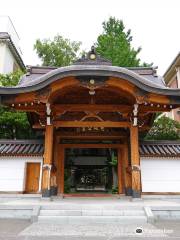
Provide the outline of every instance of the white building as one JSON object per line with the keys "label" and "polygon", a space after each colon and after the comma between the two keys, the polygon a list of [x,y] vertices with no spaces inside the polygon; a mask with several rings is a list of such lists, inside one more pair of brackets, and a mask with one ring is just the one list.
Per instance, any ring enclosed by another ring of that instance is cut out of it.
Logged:
{"label": "white building", "polygon": [[[163,75],[166,84],[167,84],[168,87],[173,88],[180,88],[180,52],[179,52],[164,74],[164,77]],[[180,109],[178,108],[171,111],[172,112],[168,112],[167,111],[166,116],[171,118],[175,120],[180,122]]]}
{"label": "white building", "polygon": [[25,66],[22,59],[22,53],[19,46],[19,37],[11,20],[8,16],[0,16],[0,74],[7,74],[12,72],[18,69],[24,70]]}

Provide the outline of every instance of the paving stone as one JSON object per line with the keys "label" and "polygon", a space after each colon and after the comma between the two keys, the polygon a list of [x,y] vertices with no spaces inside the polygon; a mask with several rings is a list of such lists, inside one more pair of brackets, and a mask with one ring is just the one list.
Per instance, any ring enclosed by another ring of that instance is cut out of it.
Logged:
{"label": "paving stone", "polygon": [[152,225],[150,224],[143,224],[139,226],[140,225],[130,224],[132,225],[126,224],[110,224],[112,225],[106,224],[82,224],[84,225],[78,224],[63,224],[61,225],[57,224],[35,223],[34,223],[26,229],[25,230],[21,232],[20,236],[60,236],[71,237],[69,236],[78,237],[106,237],[106,239],[113,239],[113,237],[120,237],[124,236],[135,237],[137,236],[136,231],[136,229],[141,227],[143,232],[144,233],[137,235],[143,237],[166,237],[167,235]]}

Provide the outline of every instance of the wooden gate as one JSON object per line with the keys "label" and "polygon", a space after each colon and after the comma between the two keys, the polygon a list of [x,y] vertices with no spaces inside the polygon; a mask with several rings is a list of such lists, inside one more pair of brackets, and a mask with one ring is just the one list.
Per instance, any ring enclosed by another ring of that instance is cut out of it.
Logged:
{"label": "wooden gate", "polygon": [[26,176],[26,183],[25,192],[28,193],[34,193],[38,192],[39,188],[40,169],[40,163],[27,163]]}

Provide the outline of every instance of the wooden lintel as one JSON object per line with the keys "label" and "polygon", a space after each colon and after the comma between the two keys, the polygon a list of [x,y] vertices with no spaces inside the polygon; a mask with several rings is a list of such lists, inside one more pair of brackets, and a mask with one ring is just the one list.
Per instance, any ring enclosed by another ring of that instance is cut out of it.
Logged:
{"label": "wooden lintel", "polygon": [[52,111],[56,113],[60,112],[61,113],[64,111],[69,111],[74,112],[72,111],[79,112],[83,111],[98,112],[123,112],[121,113],[127,112],[131,112],[133,108],[133,106],[125,105],[109,105],[91,104],[56,104],[52,106]]}
{"label": "wooden lintel", "polygon": [[72,135],[60,135],[60,137],[58,138],[63,139],[85,139],[90,140],[94,139],[92,140],[96,139],[95,140],[97,139],[100,140],[98,139],[103,140],[116,140],[120,139],[124,138],[123,139],[127,137],[125,136],[117,136],[111,135],[113,136],[109,135],[85,135],[83,136],[79,134],[79,135],[76,136]]}
{"label": "wooden lintel", "polygon": [[67,127],[65,128],[72,127],[87,127],[92,128],[90,127],[109,128],[126,128],[130,127],[130,122],[118,122],[106,121],[100,122],[86,121],[80,122],[82,121],[54,121],[54,123],[53,123],[56,128],[61,127]]}
{"label": "wooden lintel", "polygon": [[24,106],[15,106],[15,108],[17,111],[32,112],[44,112],[45,114],[46,111],[45,106],[41,105],[43,106],[35,105],[31,105],[33,106],[26,106],[28,107]]}
{"label": "wooden lintel", "polygon": [[148,106],[140,105],[139,108],[139,113],[147,113],[145,114],[149,113],[164,112],[168,112],[172,110],[171,108],[170,110],[170,107],[166,105],[162,106]]}
{"label": "wooden lintel", "polygon": [[69,143],[65,144],[60,144],[61,147],[65,149],[68,148],[115,148],[115,149],[119,148],[123,148],[124,146],[124,144],[113,144],[109,143],[108,145],[108,143],[104,144],[106,143],[94,144],[87,144],[89,143],[85,144],[87,143],[80,144],[82,143],[77,143],[71,144],[73,143],[68,144]]}

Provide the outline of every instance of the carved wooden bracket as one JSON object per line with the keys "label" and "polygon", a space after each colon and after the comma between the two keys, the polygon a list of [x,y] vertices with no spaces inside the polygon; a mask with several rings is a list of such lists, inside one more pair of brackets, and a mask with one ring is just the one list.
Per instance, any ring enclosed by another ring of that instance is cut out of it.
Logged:
{"label": "carved wooden bracket", "polygon": [[106,82],[108,79],[108,77],[100,76],[81,76],[76,78],[80,81],[80,85],[88,89],[89,89],[89,94],[91,95],[95,95],[95,90],[101,87],[107,86]]}
{"label": "carved wooden bracket", "polygon": [[98,120],[98,121],[102,121],[103,123],[103,119],[102,118],[98,116],[98,112],[86,112],[88,111],[85,112],[86,116],[85,116],[79,121],[84,121],[89,118],[94,118]]}
{"label": "carved wooden bracket", "polygon": [[138,104],[142,104],[148,101],[148,96],[147,92],[139,89],[137,90],[136,91],[136,101]]}
{"label": "carved wooden bracket", "polygon": [[132,165],[132,171],[135,171],[140,172],[141,170],[140,166],[138,165]]}
{"label": "carved wooden bracket", "polygon": [[51,93],[51,88],[49,87],[47,88],[45,88],[40,90],[36,92],[35,101],[39,101],[43,103],[47,103],[49,97]]}
{"label": "carved wooden bracket", "polygon": [[51,170],[52,166],[53,165],[48,164],[44,164],[43,167],[44,170]]}

